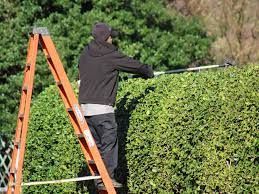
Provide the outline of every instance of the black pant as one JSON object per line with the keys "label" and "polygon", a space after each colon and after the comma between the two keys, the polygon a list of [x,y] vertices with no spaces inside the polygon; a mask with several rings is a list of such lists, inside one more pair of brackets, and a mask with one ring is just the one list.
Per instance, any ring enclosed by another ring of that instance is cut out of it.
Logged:
{"label": "black pant", "polygon": [[118,150],[117,129],[117,124],[115,118],[115,114],[113,113],[107,113],[109,114],[105,114],[90,116],[86,116],[85,118],[87,122],[95,141],[101,155],[106,167],[111,178],[114,178],[114,172],[117,167],[118,163]]}

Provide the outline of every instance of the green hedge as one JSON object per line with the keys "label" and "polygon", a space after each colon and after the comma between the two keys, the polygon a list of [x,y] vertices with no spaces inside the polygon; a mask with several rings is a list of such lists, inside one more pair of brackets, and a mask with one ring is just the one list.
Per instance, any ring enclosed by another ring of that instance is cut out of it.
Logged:
{"label": "green hedge", "polygon": [[[65,108],[55,85],[48,88],[38,96],[37,100],[34,101],[32,106],[29,126],[29,130],[27,138],[27,145],[25,159],[24,181],[56,180],[65,178],[78,177],[81,170],[85,168],[83,160],[84,160],[82,153],[81,155],[80,147],[74,135],[73,129],[70,125],[68,116],[65,112]],[[40,194],[45,193],[77,193],[78,185],[71,183],[64,184],[24,187],[23,193],[36,193]]]}
{"label": "green hedge", "polygon": [[[188,73],[173,75],[165,75],[150,80],[132,79],[121,83],[117,101],[117,114],[120,148],[120,167],[117,174],[119,179],[127,185],[130,193],[252,193],[256,193],[258,189],[258,121],[259,115],[258,111],[259,99],[258,92],[259,86],[258,81],[259,66],[251,65],[244,68],[231,68],[214,71],[209,71],[198,73]],[[25,166],[25,180],[36,180],[53,179],[77,176],[85,167],[79,147],[73,135],[73,131],[66,118],[64,108],[55,91],[55,87],[52,86],[42,93],[34,103],[32,111]],[[26,189],[24,193],[81,193],[85,186],[72,183],[66,185],[33,187]]]}

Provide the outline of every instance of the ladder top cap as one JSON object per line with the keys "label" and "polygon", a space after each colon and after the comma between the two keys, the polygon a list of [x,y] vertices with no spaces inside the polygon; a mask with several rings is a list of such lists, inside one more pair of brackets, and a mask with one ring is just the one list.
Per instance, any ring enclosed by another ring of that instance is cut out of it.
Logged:
{"label": "ladder top cap", "polygon": [[48,31],[47,27],[33,27],[33,29],[32,33],[34,34],[49,35],[49,31]]}

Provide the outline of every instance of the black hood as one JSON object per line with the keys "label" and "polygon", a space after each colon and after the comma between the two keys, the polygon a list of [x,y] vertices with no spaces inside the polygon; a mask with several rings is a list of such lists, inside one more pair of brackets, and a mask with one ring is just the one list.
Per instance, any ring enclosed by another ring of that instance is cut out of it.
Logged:
{"label": "black hood", "polygon": [[112,44],[108,43],[104,41],[93,40],[88,44],[87,51],[89,54],[90,55],[94,57],[98,57],[108,54],[117,50],[117,47]]}

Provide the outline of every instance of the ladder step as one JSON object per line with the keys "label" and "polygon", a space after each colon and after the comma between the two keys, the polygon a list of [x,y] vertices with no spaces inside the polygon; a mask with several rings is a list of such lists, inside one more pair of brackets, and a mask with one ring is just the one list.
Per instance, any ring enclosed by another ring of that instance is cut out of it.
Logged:
{"label": "ladder step", "polygon": [[75,135],[79,138],[84,138],[84,136],[81,132],[81,134],[77,134]]}
{"label": "ladder step", "polygon": [[15,174],[17,171],[17,169],[13,168],[14,169],[10,169],[10,173],[13,174]]}
{"label": "ladder step", "polygon": [[21,145],[21,142],[17,140],[15,140],[14,143],[15,146],[18,146],[19,149]]}
{"label": "ladder step", "polygon": [[93,160],[88,160],[88,164],[95,164],[95,161]]}
{"label": "ladder step", "polygon": [[18,117],[21,119],[25,118],[24,117],[24,113],[20,113]]}
{"label": "ladder step", "polygon": [[[21,139],[20,138],[16,138],[13,140],[13,143],[16,147],[17,145],[19,149],[21,144]],[[20,133],[21,133],[22,128],[21,130],[21,128],[16,128],[15,131],[16,131]]]}
{"label": "ladder step", "polygon": [[58,86],[62,86],[62,85],[61,81],[57,81],[56,83]]}
{"label": "ladder step", "polygon": [[73,112],[73,109],[71,108],[67,108],[68,113],[69,112]]}
{"label": "ladder step", "polygon": [[23,92],[24,91],[27,91],[28,89],[28,85],[27,87],[26,85],[22,87]]}

